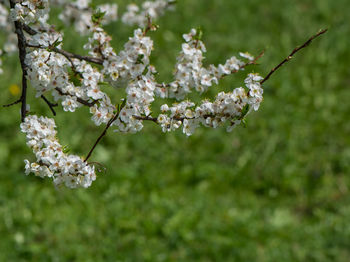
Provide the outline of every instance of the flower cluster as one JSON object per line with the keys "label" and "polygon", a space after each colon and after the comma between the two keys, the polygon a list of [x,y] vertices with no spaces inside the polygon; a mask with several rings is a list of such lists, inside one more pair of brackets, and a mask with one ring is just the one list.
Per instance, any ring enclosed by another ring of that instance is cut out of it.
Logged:
{"label": "flower cluster", "polygon": [[25,62],[28,66],[28,77],[32,83],[33,86],[36,90],[36,96],[39,97],[47,91],[53,90],[57,87],[64,86],[65,88],[68,83],[68,75],[66,67],[69,65],[69,61],[61,55],[54,53],[48,51],[44,49],[39,49],[31,51],[27,54]]}
{"label": "flower cluster", "polygon": [[[73,23],[76,31],[81,34],[85,35],[89,33],[93,27],[93,22],[91,18],[94,10],[90,6],[90,0],[78,0],[73,2],[68,0],[61,0],[56,2],[56,4],[64,8],[63,12],[58,16],[64,23],[68,24]],[[111,22],[116,21],[118,17],[117,14],[118,6],[115,4],[103,4],[96,7],[96,10],[99,10],[104,13],[103,19],[101,20],[102,24],[107,24]]]}
{"label": "flower cluster", "polygon": [[0,2],[0,28],[2,29],[7,27],[8,25],[8,11]]}
{"label": "flower cluster", "polygon": [[81,78],[81,86],[75,86],[75,90],[81,93],[80,97],[76,95],[70,91],[72,99],[74,96],[78,97],[84,101],[88,100],[93,102],[90,107],[90,112],[93,116],[92,117],[93,122],[97,125],[101,125],[103,123],[107,123],[113,115],[113,113],[116,108],[111,102],[109,96],[100,89],[99,83],[103,81],[103,75],[95,68],[94,68],[89,64],[84,61],[76,61],[75,66],[75,70],[80,74]]}
{"label": "flower cluster", "polygon": [[[93,119],[96,124],[107,123],[111,114],[115,108],[111,103],[109,97],[99,88],[99,83],[103,81],[103,76],[96,68],[92,67],[89,63],[75,59],[69,61],[66,57],[58,53],[48,51],[44,49],[37,49],[28,53],[25,61],[28,66],[28,77],[37,93],[36,96],[39,97],[50,90],[55,101],[61,100],[63,110],[73,112],[84,104],[94,105],[90,110],[93,115]],[[68,70],[71,65],[74,69],[74,73],[78,75],[76,79],[78,83],[74,84],[71,79],[75,75],[70,75]],[[101,115],[101,111],[106,113]]]}
{"label": "flower cluster", "polygon": [[88,40],[88,43],[84,45],[84,49],[89,50],[89,54],[95,57],[106,58],[116,55],[113,49],[110,44],[110,42],[112,39],[101,27],[97,26],[93,26],[92,31],[91,29],[92,35]]}
{"label": "flower cluster", "polygon": [[48,0],[27,0],[25,1],[21,1],[21,3],[16,3],[14,8],[12,8],[10,14],[10,18],[14,21],[20,21],[24,23],[25,24],[36,23],[34,22],[46,23],[48,16],[49,9],[48,4],[49,4]]}
{"label": "flower cluster", "polygon": [[[170,82],[169,96],[181,100],[193,89],[201,93],[205,92],[210,87],[214,84],[218,84],[219,79],[223,77],[234,73],[244,68],[246,64],[234,56],[227,60],[225,64],[217,66],[211,65],[207,68],[203,67],[203,61],[204,57],[203,55],[206,51],[204,43],[200,40],[201,32],[194,29],[192,29],[189,34],[184,34],[185,43],[182,44],[182,50],[177,58],[177,62],[175,70],[175,79],[171,84]],[[250,58],[247,60],[251,61],[254,59],[248,54],[239,53],[245,58]]]}
{"label": "flower cluster", "polygon": [[[206,127],[216,128],[223,125],[224,123],[229,122],[229,126],[227,127],[227,131],[231,131],[236,125],[240,124],[243,119],[252,109],[257,110],[262,100],[262,95],[263,91],[260,82],[263,78],[257,74],[249,74],[245,81],[246,89],[241,87],[235,89],[230,93],[221,92],[217,95],[214,102],[210,102],[209,100],[204,100],[199,106],[195,107],[195,103],[189,101],[185,101],[175,104],[170,107],[166,104],[162,105],[161,108],[162,114],[159,115],[157,121],[161,126],[163,132],[173,131],[183,125],[183,133],[188,136],[192,135],[197,127],[201,124]],[[164,113],[169,112],[168,115]]]}
{"label": "flower cluster", "polygon": [[9,12],[6,7],[6,6],[0,3],[0,31],[6,35],[6,40],[3,45],[3,52],[1,52],[0,56],[7,53],[11,53],[17,50],[17,38],[15,34],[13,33],[14,29],[13,23],[9,23]]}
{"label": "flower cluster", "polygon": [[256,73],[256,74],[251,73],[248,76],[245,80],[245,84],[248,89],[249,89],[249,93],[248,94],[250,98],[249,101],[249,103],[254,109],[256,111],[258,110],[261,102],[263,98],[263,90],[260,83],[263,79],[260,75]]}
{"label": "flower cluster", "polygon": [[152,20],[156,19],[164,14],[165,11],[173,6],[174,1],[168,0],[156,0],[154,1],[147,1],[143,3],[141,7],[135,4],[131,4],[127,6],[127,11],[122,17],[122,21],[126,24],[132,25],[136,25],[140,27],[144,27],[148,24],[148,19],[151,18]]}
{"label": "flower cluster", "polygon": [[103,64],[104,68],[103,72],[110,77],[114,82],[119,78],[126,79],[135,79],[141,75],[149,65],[151,52],[153,48],[153,41],[147,36],[145,36],[141,29],[136,29],[134,32],[134,36],[130,38],[128,42],[124,45],[124,49],[117,55],[112,55],[105,60]]}
{"label": "flower cluster", "polygon": [[124,108],[120,111],[119,118],[112,124],[118,127],[118,131],[124,132],[135,133],[141,130],[143,127],[142,121],[137,118],[143,115],[147,116],[151,114],[151,110],[150,106],[154,99],[156,84],[154,77],[155,72],[156,73],[154,68],[150,66],[149,70],[146,74],[139,77],[139,79],[131,82],[126,89],[127,97],[126,104]]}
{"label": "flower cluster", "polygon": [[83,187],[89,187],[96,178],[94,167],[89,165],[79,156],[67,154],[57,139],[56,135],[57,133],[55,129],[56,127],[54,120],[44,117],[38,117],[34,115],[29,115],[21,125],[21,130],[26,134],[27,140],[27,144],[33,151],[36,156],[36,162],[31,163],[27,160],[25,160],[25,174],[33,173],[37,176],[42,177],[47,177],[52,178],[55,185],[58,186],[63,184],[68,187],[72,188]]}
{"label": "flower cluster", "polygon": [[[91,1],[89,0],[77,0],[73,2],[68,0],[55,0],[53,3],[64,8],[63,12],[58,16],[62,21],[67,24],[73,23],[76,31],[83,35],[90,33],[94,25],[93,21],[91,20],[94,10],[90,7]],[[145,1],[140,8],[137,4],[131,4],[127,6],[127,11],[122,16],[122,22],[129,25],[135,25],[139,27],[144,27],[147,23],[147,16],[153,20],[163,15],[166,10],[171,9],[173,2],[172,0],[156,0],[154,1]],[[104,14],[100,22],[105,25],[118,20],[118,8],[117,4],[99,4],[95,9]]]}

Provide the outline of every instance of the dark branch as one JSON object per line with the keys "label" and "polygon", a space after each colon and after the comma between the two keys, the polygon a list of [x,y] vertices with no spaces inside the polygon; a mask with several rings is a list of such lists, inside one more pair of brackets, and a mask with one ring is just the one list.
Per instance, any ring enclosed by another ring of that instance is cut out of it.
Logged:
{"label": "dark branch", "polygon": [[292,59],[292,58],[297,52],[306,47],[316,38],[327,32],[328,29],[323,29],[325,30],[322,30],[318,33],[309,38],[305,43],[300,46],[295,48],[289,55],[289,56],[284,59],[284,60],[271,70],[268,74],[260,83],[262,84],[268,80],[274,72],[278,70],[281,67],[287,62]]}
{"label": "dark branch", "polygon": [[137,116],[135,115],[132,117],[138,120],[147,121],[152,121],[156,123],[157,123],[157,118],[156,118],[149,116]]}
{"label": "dark branch", "polygon": [[19,103],[22,101],[21,98],[17,100],[16,101],[9,104],[3,105],[3,107],[9,107]]}
{"label": "dark branch", "polygon": [[103,64],[103,59],[94,57],[86,56],[82,56],[77,54],[71,53],[67,51],[53,47],[54,48],[49,48],[53,51],[59,53],[68,58],[75,58],[81,60],[85,60],[85,61],[101,65]]}
{"label": "dark branch", "polygon": [[23,30],[29,34],[30,35],[34,35],[38,33],[38,32],[29,26],[25,24],[23,24]]}
{"label": "dark branch", "polygon": [[144,29],[143,35],[146,36],[149,31],[153,30],[153,27],[151,18],[148,14],[147,19],[147,25]]}
{"label": "dark branch", "polygon": [[71,59],[74,58],[101,65],[103,64],[103,59],[101,58],[88,56],[84,56],[68,52],[68,51],[63,50],[56,47],[51,47],[53,46],[48,47],[32,45],[31,44],[27,44],[27,47],[38,48],[43,49],[47,49],[54,52],[58,53],[64,56],[71,62]]}
{"label": "dark branch", "polygon": [[[26,51],[26,41],[23,30],[23,25],[20,21],[16,21],[14,22],[15,28],[15,32],[17,36],[18,42],[19,56],[22,72],[22,93],[20,98],[18,102],[12,103],[15,104],[21,102],[21,121],[23,122],[26,116],[26,107],[27,85],[27,81],[26,77],[27,73],[27,67],[25,63]],[[14,0],[10,0],[10,8],[14,8],[16,4]]]}
{"label": "dark branch", "polygon": [[[60,49],[56,47],[48,47],[38,46],[27,44],[27,47],[39,48],[44,49],[48,49],[57,53],[59,53],[66,57],[70,62],[72,62],[71,59],[74,58],[81,60],[85,60],[85,61],[93,63],[102,65],[103,63],[103,59],[101,58],[94,57],[88,56],[84,56],[76,54]],[[36,30],[27,25],[23,25],[23,30],[29,34],[32,35],[34,35],[38,33]]]}
{"label": "dark branch", "polygon": [[[231,74],[236,73],[241,70],[245,68],[250,65],[256,65],[258,60],[264,55],[265,51],[264,49],[258,56],[253,59],[255,60],[252,60],[239,67],[239,69],[231,71]],[[229,75],[224,75],[221,77],[227,76]]]}
{"label": "dark branch", "polygon": [[105,136],[108,130],[112,124],[119,116],[121,109],[122,111],[123,106],[122,105],[111,119],[110,119],[105,128],[92,147],[86,157],[84,161],[85,162],[90,158],[94,150],[103,137]]}
{"label": "dark branch", "polygon": [[57,107],[58,106],[57,102],[56,104],[52,103],[43,95],[41,95],[41,98],[46,102],[54,116],[56,116],[56,111],[55,113],[54,107]]}
{"label": "dark branch", "polygon": [[[78,97],[76,97],[78,102],[89,107],[91,107],[99,101],[95,100],[92,102],[87,101]],[[64,92],[59,88],[58,87],[54,89],[62,96],[69,96],[73,97],[75,96],[69,93]]]}

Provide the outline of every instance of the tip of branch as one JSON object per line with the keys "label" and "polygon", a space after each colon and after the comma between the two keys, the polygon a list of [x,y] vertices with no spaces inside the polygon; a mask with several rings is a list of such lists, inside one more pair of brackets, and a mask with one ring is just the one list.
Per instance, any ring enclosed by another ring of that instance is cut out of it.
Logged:
{"label": "tip of branch", "polygon": [[21,102],[22,102],[22,98],[21,98],[17,100],[16,101],[9,104],[3,105],[1,106],[4,107],[10,107]]}
{"label": "tip of branch", "polygon": [[276,70],[277,70],[287,62],[293,58],[294,54],[298,52],[302,49],[310,45],[313,40],[320,36],[328,31],[328,28],[320,30],[317,34],[316,34],[310,37],[305,43],[300,46],[295,48],[290,54],[290,55],[285,58],[282,62],[272,69],[268,75],[259,83],[262,84],[269,79],[272,74],[276,72]]}
{"label": "tip of branch", "polygon": [[264,56],[266,50],[264,48],[259,54],[257,57],[258,59],[262,57],[263,56]]}
{"label": "tip of branch", "polygon": [[315,38],[326,33],[328,30],[328,28],[324,29],[319,30],[319,31],[315,36]]}

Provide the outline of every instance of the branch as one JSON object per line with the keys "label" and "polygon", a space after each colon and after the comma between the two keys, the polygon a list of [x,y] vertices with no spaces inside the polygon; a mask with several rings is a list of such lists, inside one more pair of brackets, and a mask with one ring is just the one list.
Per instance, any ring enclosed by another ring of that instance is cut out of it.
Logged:
{"label": "branch", "polygon": [[133,115],[133,119],[134,118],[137,120],[148,121],[152,121],[156,123],[158,123],[157,120],[157,118],[150,116],[139,116]]}
{"label": "branch", "polygon": [[143,36],[146,36],[149,31],[153,30],[153,27],[151,18],[148,14],[147,19],[147,25],[144,29]]}
{"label": "branch", "polygon": [[[103,59],[89,56],[83,56],[76,54],[60,49],[56,47],[49,46],[49,47],[38,46],[27,44],[27,47],[37,48],[46,49],[48,48],[50,50],[63,55],[64,56],[71,62],[71,59],[74,58],[81,60],[85,60],[85,61],[101,65],[103,64]],[[36,30],[27,25],[23,24],[23,30],[29,34],[32,35],[34,35],[38,33]]]}
{"label": "branch", "polygon": [[52,51],[60,54],[64,56],[65,56],[70,62],[72,58],[74,58],[101,65],[103,65],[103,59],[101,58],[94,57],[88,56],[84,56],[69,52],[59,48],[50,46],[49,47],[39,46],[28,44],[27,43],[27,47],[38,48],[43,49],[47,49],[50,51]]}
{"label": "branch", "polygon": [[[151,121],[156,123],[157,125],[158,123],[158,119],[149,115],[150,116],[139,116],[133,115],[133,118],[137,119],[135,120],[147,121]],[[195,119],[192,117],[193,118],[184,117],[175,116],[171,117],[172,120],[179,121],[183,122],[186,119]],[[212,117],[209,115],[205,115],[207,116],[203,116],[206,117]]]}
{"label": "branch", "polygon": [[36,30],[25,24],[23,24],[23,30],[28,33],[28,34],[33,36],[34,35],[38,33]]}
{"label": "branch", "polygon": [[[26,51],[26,40],[23,31],[23,25],[20,21],[16,21],[14,22],[15,28],[15,32],[17,36],[18,42],[19,56],[22,72],[22,93],[20,99],[12,104],[16,104],[21,102],[21,120],[23,123],[26,116],[26,105],[27,85],[27,81],[26,77],[27,73],[27,67],[25,63]],[[14,0],[10,0],[10,8],[14,8],[16,4]]]}
{"label": "branch", "polygon": [[269,73],[260,83],[261,84],[262,84],[268,80],[274,72],[278,70],[281,67],[287,62],[292,59],[292,58],[297,52],[306,47],[316,38],[322,35],[328,31],[328,29],[323,29],[325,30],[322,30],[318,33],[309,38],[305,43],[298,47],[297,47],[291,52],[289,56],[285,58],[282,62],[272,69]]}
{"label": "branch", "polygon": [[[85,100],[78,97],[76,97],[78,102],[89,107],[91,107],[99,101],[96,100],[92,101],[94,102],[89,102]],[[75,96],[69,93],[64,92],[59,88],[58,87],[54,89],[62,96],[70,96],[72,97]]]}
{"label": "branch", "polygon": [[[260,52],[258,56],[253,59],[255,60],[250,61],[239,67],[240,68],[232,71],[231,70],[231,74],[237,73],[239,71],[245,68],[250,65],[256,65],[257,61],[264,55],[265,51],[266,50],[264,50]],[[220,78],[222,78],[226,76],[227,76],[229,75],[224,75]]]}
{"label": "branch", "polygon": [[16,101],[9,104],[3,105],[3,107],[9,107],[19,103],[22,101],[21,98],[17,100]]}
{"label": "branch", "polygon": [[92,147],[86,157],[84,161],[85,162],[90,158],[94,150],[103,137],[105,136],[108,130],[114,121],[118,118],[121,111],[124,105],[120,106],[114,116],[110,119],[105,128]]}
{"label": "branch", "polygon": [[54,107],[57,107],[58,106],[57,102],[56,104],[52,103],[43,95],[41,95],[41,98],[46,102],[54,116],[56,116],[56,111],[55,113]]}

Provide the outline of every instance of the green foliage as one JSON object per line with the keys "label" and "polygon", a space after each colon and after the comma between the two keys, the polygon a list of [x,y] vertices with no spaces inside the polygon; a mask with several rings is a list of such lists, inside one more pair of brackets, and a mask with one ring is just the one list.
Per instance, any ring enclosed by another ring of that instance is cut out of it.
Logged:
{"label": "green foliage", "polygon": [[[153,63],[160,72],[161,81],[170,80],[176,55],[182,41],[181,35],[200,25],[203,30],[203,40],[208,48],[207,63],[221,63],[229,56],[243,50],[255,54],[266,48],[265,55],[253,69],[264,75],[294,48],[320,29],[329,27],[329,32],[300,53],[265,84],[265,99],[259,111],[248,116],[249,124],[247,128],[238,127],[231,134],[222,129],[213,130],[201,128],[190,139],[181,133],[164,134],[152,123],[148,123],[141,134],[127,135],[110,132],[96,149],[90,160],[106,164],[107,172],[101,174],[91,188],[84,190],[55,189],[51,182],[31,176],[25,177],[23,158],[35,158],[25,144],[25,136],[19,132],[19,106],[0,108],[0,236],[0,261],[335,261],[350,261],[350,199],[349,195],[350,175],[350,115],[349,38],[350,5],[347,0],[282,0],[234,0],[187,0],[177,2],[177,11],[166,15],[157,22],[160,26],[158,31],[150,33],[155,41]],[[62,144],[68,144],[71,152],[85,155],[103,128],[92,126],[87,108],[81,108],[77,114],[64,113],[60,108],[56,119]],[[17,99],[8,92],[9,85],[20,83],[19,62],[13,57],[5,60],[5,73],[1,78],[1,103],[5,104]],[[114,40],[119,49],[133,31],[119,22],[107,27]],[[70,29],[65,31],[65,49],[83,53],[81,46],[85,39],[76,39],[76,33]],[[34,92],[29,89],[29,102],[36,113],[51,115],[45,103],[34,99]],[[229,90],[242,84],[244,72],[223,80],[221,90]],[[122,11],[129,1],[120,1]],[[122,92],[117,88],[109,93]],[[107,85],[104,90],[113,89]]]}
{"label": "green foliage", "polygon": [[101,22],[106,13],[107,12],[102,12],[102,11],[98,9],[99,10],[96,10],[94,14],[93,14],[91,18],[93,23],[98,24]]}

